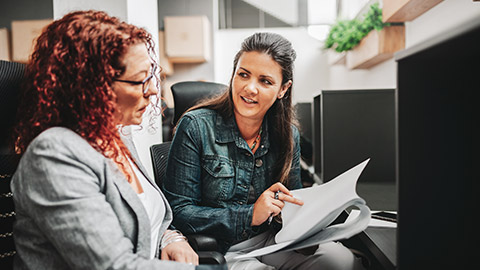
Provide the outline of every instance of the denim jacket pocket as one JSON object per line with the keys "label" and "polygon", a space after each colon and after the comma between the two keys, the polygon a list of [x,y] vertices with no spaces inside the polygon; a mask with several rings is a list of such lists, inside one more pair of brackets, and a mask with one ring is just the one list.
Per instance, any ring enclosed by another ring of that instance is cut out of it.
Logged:
{"label": "denim jacket pocket", "polygon": [[205,198],[207,203],[211,205],[218,206],[222,206],[221,201],[225,201],[234,195],[235,179],[235,168],[230,160],[226,158],[217,156],[206,156],[202,162],[202,166],[205,172],[205,176],[202,184]]}

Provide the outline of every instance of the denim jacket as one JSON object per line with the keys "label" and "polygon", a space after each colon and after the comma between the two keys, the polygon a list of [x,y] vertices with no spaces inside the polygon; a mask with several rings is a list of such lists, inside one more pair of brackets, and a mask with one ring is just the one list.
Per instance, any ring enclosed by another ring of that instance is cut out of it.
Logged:
{"label": "denim jacket", "polygon": [[[217,239],[219,246],[219,251],[225,253],[232,244],[245,240],[265,230],[265,226],[259,227],[251,226],[253,210],[253,204],[247,204],[250,185],[254,188],[255,200],[269,187],[278,180],[272,177],[275,162],[279,154],[277,148],[270,145],[268,127],[266,121],[262,124],[263,131],[260,145],[254,155],[240,134],[234,117],[225,120],[215,111],[208,109],[199,109],[185,114],[179,123],[171,146],[163,189],[166,196],[170,203],[174,213],[173,225],[185,234],[199,233],[213,236]],[[292,166],[287,188],[296,189],[301,187],[300,174],[300,157],[299,134],[297,128],[292,126],[294,141],[294,152]]]}

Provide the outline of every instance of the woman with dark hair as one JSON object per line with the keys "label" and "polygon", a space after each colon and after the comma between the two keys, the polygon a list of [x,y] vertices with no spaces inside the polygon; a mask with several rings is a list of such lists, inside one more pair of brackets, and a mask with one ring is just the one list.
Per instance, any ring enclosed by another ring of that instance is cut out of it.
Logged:
{"label": "woman with dark hair", "polygon": [[140,163],[131,138],[120,131],[124,126],[140,124],[147,106],[157,106],[158,99],[149,99],[158,95],[159,68],[155,60],[152,36],[144,30],[97,11],[79,11],[70,13],[47,26],[38,38],[32,55],[27,65],[25,82],[19,112],[19,122],[16,128],[16,148],[22,157],[11,184],[16,211],[16,221],[14,225],[14,238],[17,252],[14,263],[16,269],[194,269],[193,264],[198,264],[198,257],[178,231],[168,229],[172,219],[171,209],[160,190],[150,178]]}
{"label": "woman with dark hair", "polygon": [[[261,234],[264,238],[256,239],[256,248],[272,244],[280,222],[279,214],[286,202],[302,205],[302,201],[291,196],[289,190],[301,188],[299,133],[296,127],[292,101],[293,67],[296,54],[290,42],[280,35],[269,33],[256,33],[243,41],[240,51],[235,55],[233,72],[228,89],[222,95],[200,103],[185,113],[177,125],[170,152],[164,184],[164,192],[172,207],[175,217],[173,224],[185,234],[199,233],[212,235],[218,240],[221,252],[225,253],[230,269],[344,269],[361,269],[360,260],[356,259],[350,251],[339,243],[329,243],[320,245],[313,255],[304,255],[306,250],[279,253],[243,261],[234,260],[233,250],[239,250],[234,245]],[[272,216],[275,221],[270,223]]]}

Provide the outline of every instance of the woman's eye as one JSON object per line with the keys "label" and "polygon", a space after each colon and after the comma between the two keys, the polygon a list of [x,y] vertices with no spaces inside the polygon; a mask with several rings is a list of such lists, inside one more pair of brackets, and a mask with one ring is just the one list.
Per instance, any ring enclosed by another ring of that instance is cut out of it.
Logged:
{"label": "woman's eye", "polygon": [[238,75],[243,78],[245,78],[249,75],[246,73],[242,72],[241,71]]}
{"label": "woman's eye", "polygon": [[272,84],[269,80],[264,79],[263,78],[262,83],[269,85],[273,85]]}

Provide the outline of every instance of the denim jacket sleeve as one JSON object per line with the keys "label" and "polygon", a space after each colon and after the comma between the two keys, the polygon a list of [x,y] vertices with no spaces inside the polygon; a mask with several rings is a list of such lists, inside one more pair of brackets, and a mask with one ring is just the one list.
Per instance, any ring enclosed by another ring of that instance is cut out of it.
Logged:
{"label": "denim jacket sleeve", "polygon": [[251,234],[251,222],[253,211],[253,205],[230,205],[227,207],[216,207],[202,203],[202,192],[210,192],[207,190],[203,190],[202,181],[202,149],[207,142],[201,140],[211,139],[201,135],[202,131],[197,121],[189,116],[184,116],[178,124],[175,136],[172,143],[169,155],[165,180],[163,184],[164,192],[171,206],[174,213],[174,218],[173,225],[185,234],[190,234],[199,232],[213,236],[228,244],[244,239],[246,235]]}

